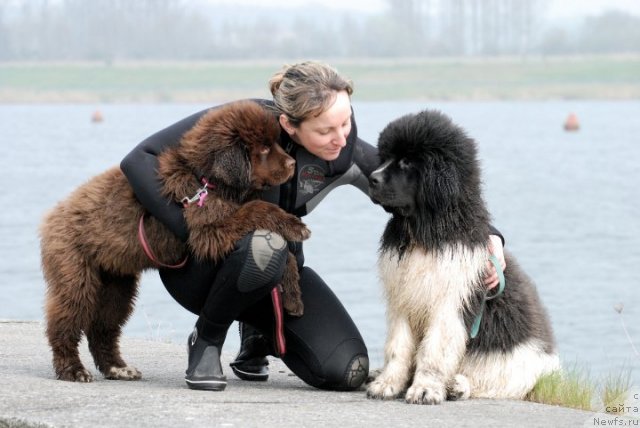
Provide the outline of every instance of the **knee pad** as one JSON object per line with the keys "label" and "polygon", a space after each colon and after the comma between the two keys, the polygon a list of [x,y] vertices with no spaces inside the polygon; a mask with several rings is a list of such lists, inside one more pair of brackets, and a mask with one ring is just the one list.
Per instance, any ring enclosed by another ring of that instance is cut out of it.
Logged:
{"label": "knee pad", "polygon": [[353,390],[359,387],[364,383],[368,376],[369,370],[369,360],[367,355],[358,355],[353,357],[348,365],[343,380],[343,382],[338,389]]}
{"label": "knee pad", "polygon": [[357,338],[341,343],[331,356],[323,365],[323,369],[325,382],[319,388],[337,390],[354,390],[364,383],[368,375],[369,369],[369,361],[365,345]]}
{"label": "knee pad", "polygon": [[280,281],[284,273],[288,254],[288,247],[287,242],[283,237],[276,233],[265,230],[256,230],[251,234],[249,239],[244,242],[246,246],[246,258],[239,275],[237,285],[238,290],[244,292],[249,292],[262,287],[272,287]]}

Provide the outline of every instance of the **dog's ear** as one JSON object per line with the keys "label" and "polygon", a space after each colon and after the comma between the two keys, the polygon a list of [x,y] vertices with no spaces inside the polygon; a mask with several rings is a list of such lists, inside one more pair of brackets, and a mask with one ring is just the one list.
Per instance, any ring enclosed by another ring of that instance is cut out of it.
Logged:
{"label": "dog's ear", "polygon": [[460,178],[457,170],[453,164],[437,158],[428,158],[425,172],[422,176],[422,184],[419,189],[419,200],[427,201],[427,205],[433,209],[442,209],[446,208],[458,199],[461,188]]}
{"label": "dog's ear", "polygon": [[251,182],[251,175],[252,167],[248,155],[244,146],[240,144],[231,144],[211,154],[208,166],[204,172],[207,177],[215,182],[220,182],[230,187],[238,189],[245,189],[249,187]]}

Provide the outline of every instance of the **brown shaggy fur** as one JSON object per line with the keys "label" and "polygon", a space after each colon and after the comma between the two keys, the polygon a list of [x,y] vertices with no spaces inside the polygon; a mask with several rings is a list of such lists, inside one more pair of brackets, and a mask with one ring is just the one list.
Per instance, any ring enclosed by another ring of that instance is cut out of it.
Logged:
{"label": "brown shaggy fur", "polygon": [[[120,168],[112,168],[78,188],[47,215],[41,226],[41,251],[43,272],[47,283],[46,306],[47,336],[53,352],[53,364],[57,379],[86,382],[93,378],[81,363],[78,352],[79,341],[84,333],[97,368],[109,379],[138,379],[142,376],[137,369],[127,366],[120,354],[119,343],[122,327],[132,312],[141,271],[156,267],[146,256],[137,238],[138,221],[145,212]],[[208,112],[184,136],[178,146],[168,149],[159,156],[159,173],[167,196],[178,202],[195,194],[200,185],[196,175],[203,175],[216,187],[210,190],[203,206],[190,205],[183,210],[190,232],[186,246],[153,216],[146,219],[145,228],[149,244],[160,261],[175,264],[188,253],[197,258],[218,261],[233,249],[236,242],[251,231],[265,229],[281,234],[287,241],[303,241],[311,235],[300,219],[269,203],[256,199],[259,189],[281,184],[292,177],[295,162],[277,143],[281,131],[276,119],[261,106],[252,102],[238,102]],[[295,258],[290,254],[283,281],[285,309],[300,316],[302,310]]]}

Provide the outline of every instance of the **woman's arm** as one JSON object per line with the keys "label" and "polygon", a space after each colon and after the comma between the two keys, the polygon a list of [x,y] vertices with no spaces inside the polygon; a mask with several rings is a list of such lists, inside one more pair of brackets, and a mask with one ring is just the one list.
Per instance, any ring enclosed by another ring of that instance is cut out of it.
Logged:
{"label": "woman's arm", "polygon": [[351,183],[354,185],[366,194],[369,195],[368,190],[368,177],[379,165],[380,161],[379,160],[377,148],[366,142],[358,137],[355,143],[353,158],[354,163],[358,167],[359,173],[356,179]]}
{"label": "woman's arm", "polygon": [[177,236],[185,242],[188,238],[188,230],[183,216],[182,207],[176,202],[164,197],[162,193],[163,184],[157,174],[158,166],[158,155],[167,148],[179,144],[182,135],[194,126],[197,120],[208,110],[204,110],[188,117],[150,136],[135,147],[122,161],[120,165],[121,169],[128,180],[137,198],[147,211],[163,223]]}

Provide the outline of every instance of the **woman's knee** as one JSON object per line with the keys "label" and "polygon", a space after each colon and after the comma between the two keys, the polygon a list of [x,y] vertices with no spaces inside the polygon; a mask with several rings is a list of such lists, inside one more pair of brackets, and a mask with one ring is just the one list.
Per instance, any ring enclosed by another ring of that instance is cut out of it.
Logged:
{"label": "woman's knee", "polygon": [[360,339],[351,339],[340,344],[326,361],[322,365],[322,376],[324,380],[318,387],[324,389],[343,390],[354,390],[361,386],[367,378],[369,369],[369,361],[366,347]]}
{"label": "woman's knee", "polygon": [[283,276],[286,264],[288,251],[287,242],[281,235],[267,230],[256,230],[241,240],[236,248],[234,252],[245,253],[241,257],[244,259],[239,273],[237,284],[238,289],[243,292],[248,292],[266,286],[272,286],[279,282]]}
{"label": "woman's knee", "polygon": [[351,339],[338,345],[328,358],[323,361],[319,361],[307,352],[299,353],[292,349],[284,356],[284,361],[291,370],[306,383],[316,388],[330,390],[353,390],[361,386],[368,376],[369,362],[366,347],[360,339]]}

